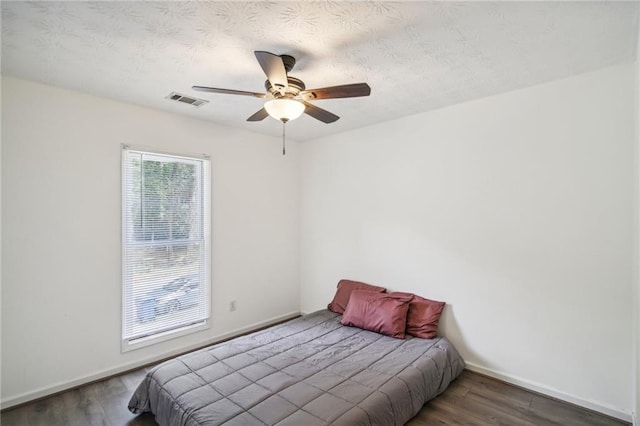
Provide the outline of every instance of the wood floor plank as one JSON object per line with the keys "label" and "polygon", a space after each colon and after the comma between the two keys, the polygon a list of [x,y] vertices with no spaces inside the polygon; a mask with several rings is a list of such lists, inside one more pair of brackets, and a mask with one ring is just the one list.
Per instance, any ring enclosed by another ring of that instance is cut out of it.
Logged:
{"label": "wood floor plank", "polygon": [[97,394],[94,387],[89,385],[81,388],[68,391],[62,394],[65,406],[69,414],[70,419],[70,424],[74,424],[92,426],[108,426],[106,415],[101,405]]}
{"label": "wood floor plank", "polygon": [[132,413],[128,410],[127,403],[132,393],[126,390],[124,393],[112,395],[100,400],[108,421],[110,425],[115,426],[134,425],[138,426],[149,425],[157,425],[153,416],[154,415],[148,415],[138,416]]}
{"label": "wood floor plank", "polygon": [[52,424],[69,424],[69,414],[65,407],[63,399],[61,395],[57,395],[50,398],[44,399],[35,403],[35,408],[28,413],[28,424],[31,426],[48,426]]}
{"label": "wood floor plank", "polygon": [[465,397],[470,390],[472,385],[470,381],[463,376],[452,382],[449,386],[446,391],[449,394],[453,394],[457,395],[461,397]]}
{"label": "wood floor plank", "polygon": [[521,388],[516,387],[492,378],[478,374],[465,374],[469,386],[478,392],[488,395],[500,395],[501,400],[507,400],[514,403],[529,406],[531,402],[533,394],[532,393]]}
{"label": "wood floor plank", "polygon": [[91,385],[95,390],[99,399],[101,400],[110,397],[114,395],[119,395],[123,393],[128,391],[127,387],[123,381],[122,376],[117,376],[109,379],[97,382]]}
{"label": "wood floor plank", "polygon": [[501,393],[496,391],[484,389],[479,389],[473,386],[467,394],[466,397],[470,400],[477,402],[498,412],[506,415],[515,417],[531,425],[542,426],[551,425],[548,421],[537,416],[535,412],[530,411],[530,404],[526,402],[510,399],[507,392]]}
{"label": "wood floor plank", "polygon": [[431,407],[427,408],[425,407],[412,419],[407,424],[407,426],[432,425],[444,425],[465,426],[469,423],[464,423],[459,419],[452,419],[450,415],[446,413],[442,413],[437,407]]}
{"label": "wood floor plank", "polygon": [[423,426],[435,424],[458,426],[485,426],[485,423],[481,419],[461,413],[459,413],[456,407],[445,402],[437,404],[432,402],[427,403],[417,415],[407,423],[407,426]]}
{"label": "wood floor plank", "polygon": [[5,426],[20,426],[29,425],[28,416],[29,412],[32,408],[29,406],[21,407],[3,412],[0,419],[0,425]]}
{"label": "wood floor plank", "polygon": [[450,395],[446,400],[437,398],[433,402],[434,407],[444,403],[453,405],[457,411],[457,415],[464,413],[471,417],[472,416],[479,419],[486,425],[536,426],[531,423],[514,415],[492,406],[485,405],[468,397],[462,398],[455,395]]}
{"label": "wood floor plank", "polygon": [[625,425],[629,423],[616,420],[592,411],[576,407],[557,400],[539,395],[534,395],[532,400],[531,409],[549,421],[557,423],[562,422],[568,426],[581,426],[585,425],[594,426],[602,426]]}

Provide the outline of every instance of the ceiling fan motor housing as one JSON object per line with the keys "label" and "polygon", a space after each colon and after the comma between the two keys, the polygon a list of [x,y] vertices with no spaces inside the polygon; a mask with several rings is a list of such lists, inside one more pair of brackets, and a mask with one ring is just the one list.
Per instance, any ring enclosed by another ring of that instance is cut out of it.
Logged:
{"label": "ceiling fan motor housing", "polygon": [[272,85],[269,80],[265,80],[265,87],[266,91],[275,97],[273,98],[288,97],[293,97],[297,96],[300,92],[305,90],[305,85],[303,81],[291,76],[287,76],[288,86],[285,93],[281,94],[280,90]]}

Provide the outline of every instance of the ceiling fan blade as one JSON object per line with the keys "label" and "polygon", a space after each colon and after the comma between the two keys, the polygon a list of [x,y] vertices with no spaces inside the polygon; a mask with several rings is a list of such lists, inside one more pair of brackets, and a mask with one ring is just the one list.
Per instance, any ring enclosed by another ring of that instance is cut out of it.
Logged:
{"label": "ceiling fan blade", "polygon": [[288,85],[287,74],[282,58],[280,56],[264,51],[255,51],[254,53],[260,65],[272,86],[280,91],[285,89]]}
{"label": "ceiling fan blade", "polygon": [[192,86],[192,90],[201,91],[213,93],[226,94],[237,95],[252,96],[260,98],[265,98],[267,94],[263,93],[253,92],[233,90],[199,86]]}
{"label": "ceiling fan blade", "polygon": [[303,98],[308,100],[319,99],[346,98],[355,97],[369,96],[371,92],[371,89],[367,83],[354,83],[356,84],[351,84],[307,90],[300,93]]}
{"label": "ceiling fan blade", "polygon": [[328,111],[311,104],[305,101],[301,101],[306,107],[304,112],[314,118],[327,124],[337,121],[340,117]]}
{"label": "ceiling fan blade", "polygon": [[261,108],[261,109],[248,118],[247,121],[259,121],[263,120],[267,117],[269,116],[269,115],[265,108]]}

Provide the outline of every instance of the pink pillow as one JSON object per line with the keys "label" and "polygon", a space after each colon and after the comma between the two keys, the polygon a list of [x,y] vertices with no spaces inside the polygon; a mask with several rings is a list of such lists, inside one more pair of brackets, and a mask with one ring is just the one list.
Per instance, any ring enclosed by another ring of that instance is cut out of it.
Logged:
{"label": "pink pillow", "polygon": [[341,315],[347,306],[351,293],[355,290],[366,290],[379,293],[383,293],[387,290],[382,287],[373,286],[365,283],[343,279],[339,281],[335,295],[331,303],[326,307],[330,310]]}
{"label": "pink pillow", "polygon": [[420,297],[414,294],[401,292],[394,292],[389,294],[398,297],[406,297],[410,294],[413,298],[409,305],[406,328],[406,333],[413,336],[421,338],[430,339],[436,337],[438,328],[439,319],[446,304],[445,302],[436,301]]}
{"label": "pink pillow", "polygon": [[409,303],[412,299],[410,296],[395,296],[385,293],[378,293],[370,291],[356,290],[351,293],[349,301],[341,321],[343,325],[353,326],[387,335],[392,337],[404,339],[405,335],[406,322]]}

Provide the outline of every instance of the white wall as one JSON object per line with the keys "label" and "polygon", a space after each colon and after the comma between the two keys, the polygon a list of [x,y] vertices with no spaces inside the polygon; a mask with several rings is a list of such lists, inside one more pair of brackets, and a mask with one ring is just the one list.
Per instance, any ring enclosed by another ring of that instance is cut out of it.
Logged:
{"label": "white wall", "polygon": [[307,312],[322,308],[330,301],[339,278],[351,278],[448,302],[441,331],[453,341],[471,367],[628,420],[632,410],[632,341],[632,268],[634,104],[633,65],[625,65],[397,120],[302,144],[301,229],[301,310]]}
{"label": "white wall", "polygon": [[640,425],[640,26],[638,26],[638,37],[636,45],[635,80],[635,115],[636,147],[635,158],[636,162],[635,167],[635,189],[634,220],[635,224],[634,241],[634,270],[635,292],[634,296],[632,300],[635,317],[634,322],[634,332],[633,341],[635,342],[634,379],[634,426]]}
{"label": "white wall", "polygon": [[[298,262],[298,161],[296,144],[290,142],[287,156],[282,157],[279,139],[245,132],[175,115],[10,78],[2,78],[2,402],[6,406],[112,372],[202,343],[229,332],[299,311]],[[177,153],[208,153],[212,163],[212,237],[213,324],[212,329],[127,353],[120,353],[121,305],[120,157],[122,143],[146,146]],[[229,300],[237,300],[237,312],[228,312]]]}

